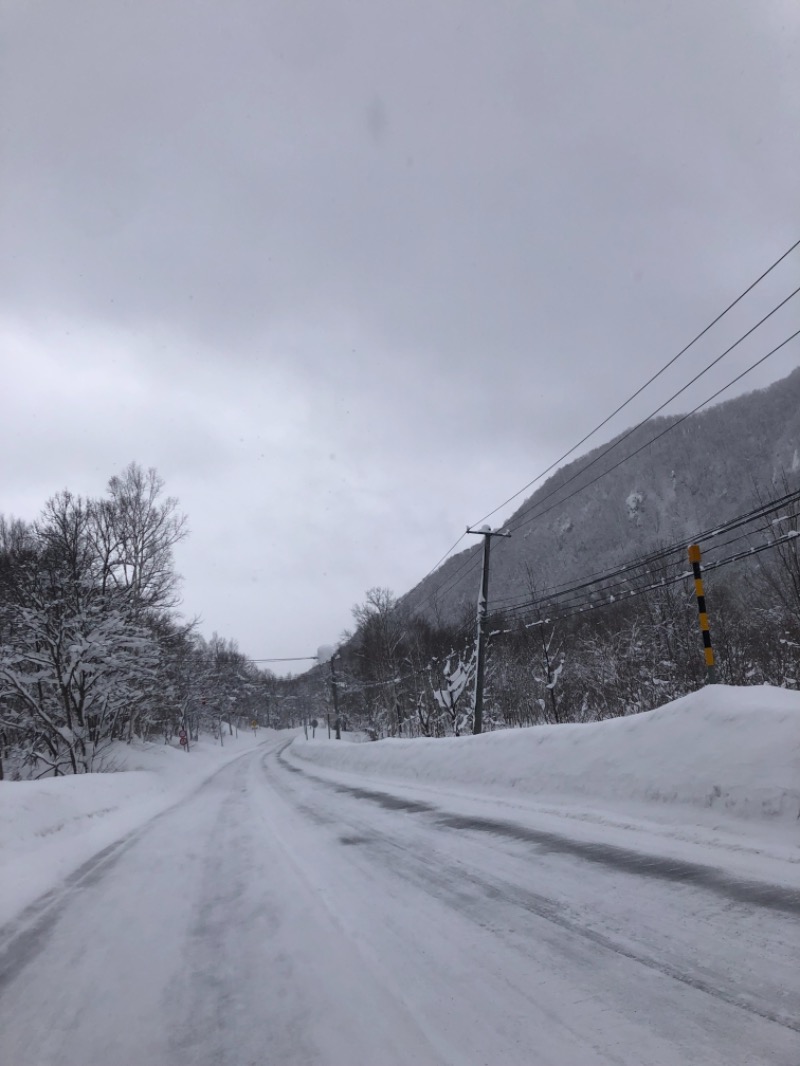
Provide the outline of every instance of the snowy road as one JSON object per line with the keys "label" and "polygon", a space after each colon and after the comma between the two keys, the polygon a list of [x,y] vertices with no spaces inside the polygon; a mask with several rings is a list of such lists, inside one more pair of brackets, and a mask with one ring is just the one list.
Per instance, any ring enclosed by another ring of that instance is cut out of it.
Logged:
{"label": "snowy road", "polygon": [[700,864],[585,840],[483,800],[480,813],[444,792],[393,787],[377,781],[343,783],[293,763],[281,738],[228,764],[190,797],[85,866],[68,884],[32,909],[0,940],[0,1062],[6,1066],[202,1066],[206,1064],[369,1066],[459,1064],[556,1066],[701,1064],[797,1066],[800,1056],[800,895],[790,884],[755,883]]}

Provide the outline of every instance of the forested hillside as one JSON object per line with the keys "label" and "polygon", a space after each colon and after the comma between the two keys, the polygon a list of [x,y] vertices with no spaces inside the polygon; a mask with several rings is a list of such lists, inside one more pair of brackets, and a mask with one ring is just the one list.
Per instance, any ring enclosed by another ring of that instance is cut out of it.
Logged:
{"label": "forested hillside", "polygon": [[[783,484],[798,485],[800,477],[800,369],[766,389],[748,394],[690,416],[671,429],[678,418],[658,418],[620,436],[555,472],[506,522],[513,536],[492,548],[491,597],[497,604],[531,590],[565,581],[632,559],[657,546],[688,537],[723,522],[778,494]],[[402,598],[405,608],[447,622],[457,621],[478,596],[481,545],[477,544],[458,554]]]}
{"label": "forested hillside", "polygon": [[[653,708],[701,686],[706,678],[695,591],[687,556],[688,542],[697,540],[702,548],[711,631],[720,681],[740,685],[766,683],[796,688],[800,673],[800,369],[773,386],[688,417],[652,420],[558,471],[523,504],[504,526],[512,535],[492,542],[485,728],[489,729],[542,722],[591,721]],[[475,619],[483,551],[480,544],[455,556],[401,599],[385,588],[373,588],[354,610],[355,626],[334,662],[339,709],[372,735],[444,735],[471,732],[475,661]],[[310,699],[327,685],[317,670],[298,682]]]}
{"label": "forested hillside", "polygon": [[[739,685],[767,683],[796,689],[800,673],[800,381],[799,369],[778,384],[696,415],[650,422],[556,472],[506,523],[511,538],[496,539],[492,550],[484,727],[490,729],[547,722],[591,721],[650,709],[698,688],[706,678],[687,544],[697,539],[703,552],[708,609],[720,681]],[[455,557],[401,599],[384,587],[370,589],[333,661],[295,678],[277,678],[240,654],[235,643],[216,637],[207,642],[177,611],[179,583],[172,550],[186,533],[186,521],[155,471],[132,466],[110,480],[103,499],[83,499],[65,491],[50,499],[36,523],[0,519],[0,774],[22,777],[103,769],[110,744],[135,737],[192,740],[202,728],[222,737],[239,723],[293,724],[325,717],[372,735],[440,736],[472,732],[477,594],[481,567],[481,544]]]}

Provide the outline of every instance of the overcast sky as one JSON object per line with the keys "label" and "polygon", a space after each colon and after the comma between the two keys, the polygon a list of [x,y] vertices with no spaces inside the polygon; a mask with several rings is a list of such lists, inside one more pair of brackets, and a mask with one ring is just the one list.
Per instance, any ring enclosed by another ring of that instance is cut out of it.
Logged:
{"label": "overcast sky", "polygon": [[[191,537],[178,551],[186,611],[254,657],[305,655],[338,638],[366,589],[379,584],[401,594],[424,575],[460,533],[570,447],[691,338],[800,235],[800,9],[795,0],[596,0],[69,0],[3,0],[0,59],[0,360],[2,364],[0,512],[31,519],[59,488],[92,496],[131,460],[157,468],[189,517]],[[724,326],[613,422],[597,442],[644,416],[800,282],[797,254]],[[800,312],[792,303],[750,345],[743,345],[674,406],[693,406],[800,325]],[[795,342],[733,391],[765,385],[800,363]]]}

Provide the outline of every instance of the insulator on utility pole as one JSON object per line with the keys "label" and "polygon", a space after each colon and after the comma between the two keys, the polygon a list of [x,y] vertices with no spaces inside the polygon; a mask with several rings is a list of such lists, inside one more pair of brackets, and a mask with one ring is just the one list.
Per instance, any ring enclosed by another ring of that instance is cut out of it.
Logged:
{"label": "insulator on utility pole", "polygon": [[510,533],[503,531],[492,531],[487,525],[478,530],[473,530],[467,527],[467,533],[484,536],[481,586],[478,601],[476,633],[476,670],[473,713],[473,735],[482,733],[483,702],[485,669],[486,624],[488,613],[488,602],[490,559],[490,545],[492,536],[510,537]]}
{"label": "insulator on utility pole", "polygon": [[706,670],[706,684],[715,684],[717,681],[714,652],[712,647],[701,566],[701,550],[699,544],[693,544],[688,547],[688,556],[692,567],[697,600],[700,626],[703,641]]}

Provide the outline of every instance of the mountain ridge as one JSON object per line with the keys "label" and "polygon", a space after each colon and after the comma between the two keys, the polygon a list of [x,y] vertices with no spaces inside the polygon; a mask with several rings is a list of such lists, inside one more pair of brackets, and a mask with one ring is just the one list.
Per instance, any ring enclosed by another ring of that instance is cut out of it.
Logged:
{"label": "mountain ridge", "polygon": [[[757,505],[759,500],[781,495],[782,485],[800,486],[800,366],[780,381],[690,415],[661,416],[619,435],[559,469],[521,504],[503,525],[513,537],[492,542],[490,606],[541,588],[620,564],[668,542],[674,542],[725,521]],[[477,543],[449,559],[400,598],[400,605],[412,614],[447,623],[458,622],[475,606],[480,578],[481,544]]]}

